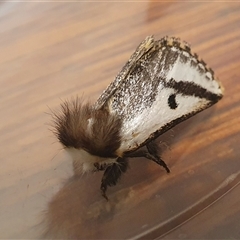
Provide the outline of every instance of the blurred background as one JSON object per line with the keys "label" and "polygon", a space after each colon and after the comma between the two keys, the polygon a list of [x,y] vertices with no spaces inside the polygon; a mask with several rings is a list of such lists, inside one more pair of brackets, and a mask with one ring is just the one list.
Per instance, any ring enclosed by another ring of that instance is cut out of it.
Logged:
{"label": "blurred background", "polygon": [[[39,238],[126,239],[153,238],[180,239],[240,239],[240,207],[239,200],[240,162],[239,135],[240,125],[240,95],[239,74],[240,64],[240,4],[236,2],[205,2],[170,1],[118,2],[105,1],[101,2],[54,2],[0,2],[0,144],[0,237],[5,239],[20,238]],[[118,185],[108,190],[109,203],[102,198],[99,190],[102,173],[88,174],[77,178],[73,176],[72,164],[51,132],[51,109],[56,110],[62,101],[77,96],[82,96],[94,102],[101,93],[114,78],[141,41],[148,35],[154,35],[157,40],[166,35],[179,37],[192,45],[193,52],[197,52],[215,72],[225,88],[225,96],[217,105],[184,122],[160,137],[159,144],[164,159],[172,171],[168,176],[163,169],[146,159],[131,159],[130,169],[122,178]]]}

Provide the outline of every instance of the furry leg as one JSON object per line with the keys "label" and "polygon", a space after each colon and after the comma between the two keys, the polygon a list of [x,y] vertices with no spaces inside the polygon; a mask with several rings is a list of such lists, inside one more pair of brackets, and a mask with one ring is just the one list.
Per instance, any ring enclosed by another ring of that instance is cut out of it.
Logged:
{"label": "furry leg", "polygon": [[128,162],[126,158],[118,158],[116,163],[113,164],[107,167],[103,175],[103,177],[101,183],[101,189],[102,195],[107,201],[108,199],[108,197],[106,195],[106,191],[108,187],[108,186],[112,186],[116,185],[116,184],[120,178],[122,173],[126,172],[126,171],[128,167]]}

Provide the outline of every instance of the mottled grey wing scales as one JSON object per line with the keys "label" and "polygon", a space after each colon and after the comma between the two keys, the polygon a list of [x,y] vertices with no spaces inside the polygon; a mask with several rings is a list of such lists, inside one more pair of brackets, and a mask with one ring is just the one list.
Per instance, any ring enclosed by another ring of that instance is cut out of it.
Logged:
{"label": "mottled grey wing scales", "polygon": [[[155,100],[160,79],[154,79],[156,74],[149,70],[157,69],[155,65],[158,63],[152,61],[150,62],[147,58],[145,62],[139,61],[135,66],[132,71],[128,76],[128,77],[115,92],[111,102],[111,108],[126,121],[137,116],[146,108],[150,108],[152,104]],[[151,59],[156,58],[155,53],[151,53]],[[149,68],[144,67],[145,63],[149,65]]]}
{"label": "mottled grey wing scales", "polygon": [[128,61],[124,66],[115,79],[106,89],[99,98],[95,104],[95,108],[98,109],[102,108],[107,102],[109,99],[119,87],[121,85],[125,82],[128,76],[132,71],[135,67],[136,62],[144,56],[148,51],[152,49],[155,43],[153,37],[149,36],[139,45]]}

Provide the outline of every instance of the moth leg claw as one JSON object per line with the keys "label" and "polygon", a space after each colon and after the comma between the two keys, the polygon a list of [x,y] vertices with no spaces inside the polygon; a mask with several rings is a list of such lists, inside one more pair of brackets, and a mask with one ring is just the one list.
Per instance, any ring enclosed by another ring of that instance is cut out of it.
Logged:
{"label": "moth leg claw", "polygon": [[146,153],[145,157],[155,162],[159,165],[163,167],[165,169],[167,173],[170,173],[170,170],[167,165],[159,156],[150,154],[151,153]]}
{"label": "moth leg claw", "polygon": [[102,182],[101,187],[101,193],[104,198],[108,201],[109,201],[108,197],[106,195],[107,186],[105,184],[104,186]]}

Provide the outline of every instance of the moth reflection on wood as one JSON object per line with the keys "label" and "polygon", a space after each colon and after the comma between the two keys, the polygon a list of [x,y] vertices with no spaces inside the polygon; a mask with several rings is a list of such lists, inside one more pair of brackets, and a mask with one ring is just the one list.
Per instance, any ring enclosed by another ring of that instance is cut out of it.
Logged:
{"label": "moth reflection on wood", "polygon": [[128,158],[139,157],[144,157],[153,161],[160,165],[169,173],[169,169],[158,153],[157,148],[153,140],[177,124],[218,102],[223,97],[223,89],[218,81],[214,78],[214,73],[196,54],[192,53],[189,45],[177,38],[171,37],[165,37],[157,41],[151,36],[145,39],[137,48],[115,79],[107,88],[94,104],[86,103],[79,98],[71,101],[62,102],[60,112],[53,112],[54,126],[54,132],[60,142],[73,159],[81,165],[82,172],[97,171],[104,171],[101,186],[102,194],[107,200],[106,191],[109,186],[114,186],[128,167]]}

